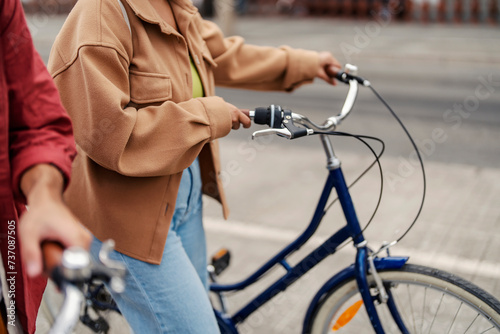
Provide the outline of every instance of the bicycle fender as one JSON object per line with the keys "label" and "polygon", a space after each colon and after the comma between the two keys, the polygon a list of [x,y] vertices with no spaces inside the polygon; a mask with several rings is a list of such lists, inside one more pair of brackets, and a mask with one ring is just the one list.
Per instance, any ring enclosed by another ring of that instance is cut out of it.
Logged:
{"label": "bicycle fender", "polygon": [[[329,279],[320,289],[312,300],[309,306],[304,320],[303,329],[302,333],[306,334],[313,314],[316,308],[324,295],[328,293],[332,288],[338,285],[346,279],[350,279],[355,277],[355,268],[354,264],[352,264],[345,268],[334,276]],[[374,263],[377,270],[398,269],[400,268],[408,261],[409,257],[386,257],[382,258],[375,258]]]}

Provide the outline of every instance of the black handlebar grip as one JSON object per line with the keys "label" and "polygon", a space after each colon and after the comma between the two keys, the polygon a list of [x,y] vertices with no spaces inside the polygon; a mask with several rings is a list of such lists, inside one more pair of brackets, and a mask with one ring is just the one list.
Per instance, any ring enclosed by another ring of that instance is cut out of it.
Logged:
{"label": "black handlebar grip", "polygon": [[255,109],[254,122],[254,123],[264,125],[269,125],[269,120],[270,112],[268,108],[263,107],[259,107]]}
{"label": "black handlebar grip", "polygon": [[368,81],[367,81],[363,78],[358,76],[347,73],[348,72],[338,71],[335,77],[340,81],[345,83],[349,83],[349,80],[355,80],[359,83],[365,86]]}
{"label": "black handlebar grip", "polygon": [[254,123],[258,124],[267,125],[273,128],[281,128],[282,122],[282,108],[277,105],[273,105],[269,107],[259,107],[255,109]]}

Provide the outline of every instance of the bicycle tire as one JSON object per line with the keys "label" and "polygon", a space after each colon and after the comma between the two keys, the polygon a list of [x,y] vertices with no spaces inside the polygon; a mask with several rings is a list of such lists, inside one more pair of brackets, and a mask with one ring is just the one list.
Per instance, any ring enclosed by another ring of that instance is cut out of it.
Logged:
{"label": "bicycle tire", "polygon": [[[385,286],[391,292],[405,324],[410,333],[437,333],[441,334],[468,333],[500,333],[500,302],[491,295],[475,285],[457,276],[440,270],[418,265],[407,264],[400,269],[383,271],[378,272]],[[374,331],[364,307],[355,312],[356,307],[352,307],[350,316],[345,312],[348,308],[361,299],[355,278],[350,278],[332,288],[319,302],[304,333],[318,334],[333,333],[369,333]],[[401,333],[389,312],[385,303],[376,306],[385,333]],[[369,284],[372,290],[377,288],[373,278],[369,276]],[[343,315],[343,319],[338,324],[338,318]]]}

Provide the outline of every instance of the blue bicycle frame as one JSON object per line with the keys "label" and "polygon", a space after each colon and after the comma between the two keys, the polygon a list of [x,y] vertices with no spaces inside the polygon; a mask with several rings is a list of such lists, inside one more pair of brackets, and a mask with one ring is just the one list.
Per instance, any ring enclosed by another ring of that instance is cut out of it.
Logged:
{"label": "blue bicycle frame", "polygon": [[[366,309],[376,333],[384,333],[374,305],[374,298],[370,293],[369,285],[367,281],[368,263],[368,250],[351,198],[339,161],[334,154],[329,138],[325,135],[320,135],[327,157],[329,173],[319,201],[312,219],[308,227],[301,235],[245,280],[235,284],[212,284],[210,290],[217,293],[224,292],[242,290],[254,283],[265,273],[279,263],[287,270],[284,275],[232,316],[228,316],[220,312],[216,311],[219,323],[229,333],[237,333],[236,325],[244,320],[261,306],[289,286],[328,256],[335,253],[338,246],[351,237],[357,250],[355,263],[336,274],[321,288],[313,299],[306,314],[304,325],[305,329],[321,296],[334,286],[348,278],[356,277],[359,289]],[[287,256],[300,248],[316,231],[325,213],[325,207],[334,187],[346,219],[346,225],[340,229],[321,245],[309,254],[301,261],[293,267],[286,261]],[[407,261],[408,257],[386,257],[374,259],[374,265],[376,269],[400,269]],[[388,304],[393,317],[403,333],[407,332],[391,299]]]}

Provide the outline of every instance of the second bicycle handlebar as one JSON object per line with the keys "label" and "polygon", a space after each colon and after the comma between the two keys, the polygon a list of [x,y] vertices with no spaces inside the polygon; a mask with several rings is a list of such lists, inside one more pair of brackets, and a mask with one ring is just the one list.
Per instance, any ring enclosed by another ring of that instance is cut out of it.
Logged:
{"label": "second bicycle handlebar", "polygon": [[[274,134],[291,139],[297,138],[313,134],[317,131],[322,132],[333,131],[348,115],[351,112],[357,97],[359,83],[369,87],[369,81],[357,76],[357,67],[353,65],[347,64],[345,70],[336,73],[330,72],[334,76],[340,81],[349,85],[349,88],[341,111],[338,115],[329,117],[322,125],[318,125],[310,120],[305,116],[292,112],[276,105],[272,105],[268,107],[262,107],[249,111],[249,116],[257,124],[267,125],[272,129],[267,129],[254,132],[253,137]],[[299,128],[296,124],[304,126]]]}
{"label": "second bicycle handlebar", "polygon": [[117,292],[122,292],[124,288],[124,281],[123,279],[126,274],[126,270],[121,263],[109,259],[109,254],[115,244],[109,240],[104,242],[99,254],[100,263],[92,261],[88,251],[78,247],[72,247],[65,249],[60,243],[49,241],[42,243],[42,250],[44,262],[44,271],[47,276],[51,278],[64,295],[63,304],[50,330],[49,334],[61,334],[72,333],[73,328],[79,320],[80,311],[85,299],[83,292],[84,286],[88,284],[93,280],[98,280],[108,284],[111,289]]}

